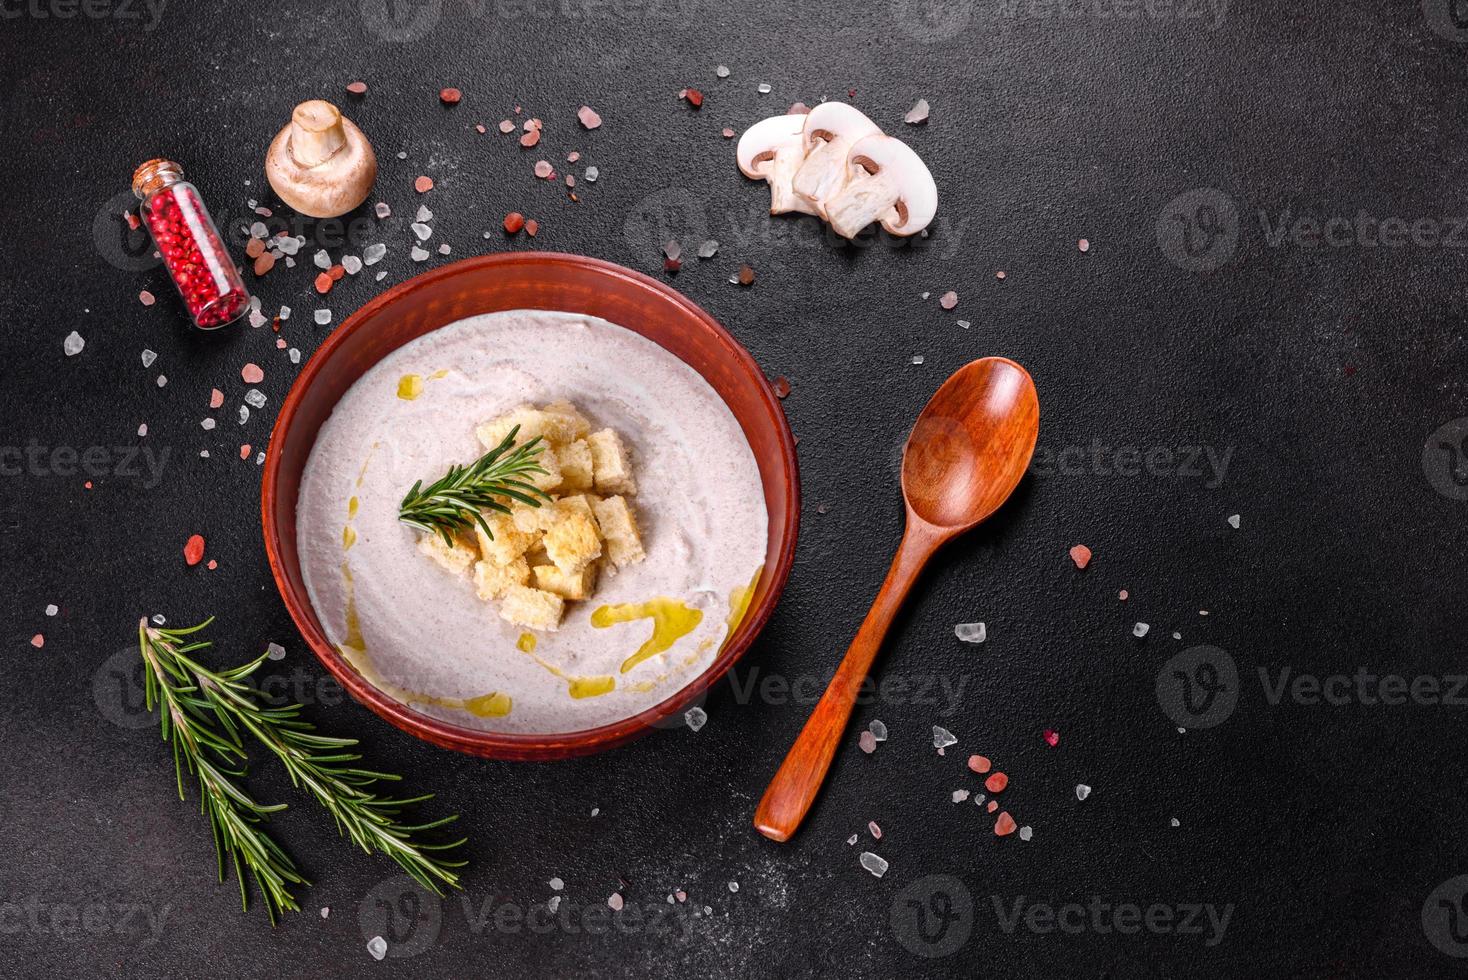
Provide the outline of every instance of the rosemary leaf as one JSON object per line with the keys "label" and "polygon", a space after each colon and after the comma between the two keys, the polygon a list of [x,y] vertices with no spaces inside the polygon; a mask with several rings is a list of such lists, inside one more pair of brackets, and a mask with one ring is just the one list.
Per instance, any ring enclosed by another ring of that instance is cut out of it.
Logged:
{"label": "rosemary leaf", "polygon": [[538,508],[549,497],[524,478],[547,472],[535,459],[544,449],[539,436],[514,448],[520,426],[515,426],[499,444],[468,466],[452,465],[444,476],[425,488],[419,479],[400,503],[399,521],[423,531],[438,534],[452,547],[454,534],[470,531],[477,525],[493,540],[493,535],[483,515],[485,510],[508,514],[507,499]]}

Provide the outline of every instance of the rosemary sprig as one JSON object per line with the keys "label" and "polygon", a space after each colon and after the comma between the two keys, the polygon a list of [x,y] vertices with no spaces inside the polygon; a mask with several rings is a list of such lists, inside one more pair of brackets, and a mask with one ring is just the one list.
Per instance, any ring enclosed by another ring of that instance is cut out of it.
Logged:
{"label": "rosemary sprig", "polygon": [[[300,909],[289,887],[294,884],[308,884],[284,850],[260,826],[270,814],[286,809],[286,804],[265,805],[256,801],[234,781],[244,775],[246,755],[227,715],[219,714],[197,676],[189,668],[188,654],[209,646],[208,642],[190,642],[187,638],[210,624],[213,618],[189,629],[166,630],[150,628],[144,618],[139,625],[140,652],[145,666],[145,698],[149,711],[159,705],[161,736],[172,743],[179,797],[184,800],[184,768],[198,777],[202,812],[208,814],[218,859],[218,879],[224,881],[226,854],[230,858],[239,883],[242,907],[249,908],[244,867],[248,869],[263,897],[272,925],[280,912]],[[219,674],[227,678],[245,668]]]}
{"label": "rosemary sprig", "polygon": [[[457,815],[417,825],[401,821],[403,808],[431,799],[431,794],[402,799],[380,796],[372,790],[377,781],[398,781],[398,775],[350,766],[362,756],[348,750],[359,743],[354,739],[323,736],[299,716],[302,705],[268,706],[249,680],[267,655],[232,669],[212,670],[199,663],[191,654],[212,645],[207,641],[184,642],[187,637],[209,625],[213,618],[188,630],[156,630],[140,623],[140,643],[149,671],[149,706],[156,681],[166,707],[179,706],[172,726],[176,760],[181,750],[192,771],[200,772],[201,790],[214,827],[222,881],[224,853],[232,854],[244,903],[246,899],[241,863],[251,871],[264,896],[273,924],[277,911],[299,909],[287,886],[291,883],[307,884],[285,853],[255,825],[267,814],[286,808],[284,804],[264,808],[222,775],[241,776],[244,770],[218,769],[207,756],[245,760],[241,732],[249,732],[283,763],[294,785],[308,791],[333,817],[340,832],[367,851],[387,854],[421,885],[441,894],[440,883],[459,888],[457,869],[465,864],[439,855],[465,843],[465,839],[439,844],[424,843],[415,836],[453,823]],[[177,716],[183,717],[188,737],[180,739]],[[165,710],[163,728],[168,738],[171,711]]]}
{"label": "rosemary sprig", "polygon": [[454,533],[472,530],[476,523],[492,540],[493,535],[481,511],[488,510],[508,514],[511,510],[501,501],[505,498],[536,507],[548,496],[526,481],[523,477],[547,472],[534,458],[544,449],[539,436],[512,450],[519,428],[517,424],[500,444],[468,466],[452,465],[444,477],[424,488],[420,479],[405,496],[400,505],[399,521],[421,530],[439,534],[447,544],[452,545]]}

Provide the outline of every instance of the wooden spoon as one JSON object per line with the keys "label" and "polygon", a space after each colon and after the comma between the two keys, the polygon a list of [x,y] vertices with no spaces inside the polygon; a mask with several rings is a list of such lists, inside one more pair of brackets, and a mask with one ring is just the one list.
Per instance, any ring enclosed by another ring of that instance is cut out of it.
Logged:
{"label": "wooden spoon", "polygon": [[1039,404],[1033,381],[1021,366],[1006,358],[988,357],[969,363],[952,375],[938,390],[919,417],[904,450],[901,481],[906,505],[906,531],[885,581],[830,684],[767,789],[755,813],[754,824],[759,833],[775,841],[788,841],[807,813],[824,780],[858,694],[892,620],[925,564],[941,544],[985,520],[1009,497],[1029,465],[1038,434]]}

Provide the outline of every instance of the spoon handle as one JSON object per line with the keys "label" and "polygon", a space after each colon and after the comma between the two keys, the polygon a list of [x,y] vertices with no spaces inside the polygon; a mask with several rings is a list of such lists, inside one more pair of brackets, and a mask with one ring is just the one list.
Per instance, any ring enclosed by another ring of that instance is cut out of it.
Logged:
{"label": "spoon handle", "polygon": [[754,826],[763,836],[782,843],[792,836],[810,808],[824,780],[862,684],[868,674],[890,624],[926,562],[942,539],[932,528],[909,514],[903,540],[880,590],[832,680],[769,785],[754,815]]}

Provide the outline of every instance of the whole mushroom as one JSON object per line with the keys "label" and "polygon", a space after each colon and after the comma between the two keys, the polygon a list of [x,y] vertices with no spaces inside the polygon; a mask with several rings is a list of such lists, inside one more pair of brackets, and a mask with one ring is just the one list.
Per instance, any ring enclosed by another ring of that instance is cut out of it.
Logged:
{"label": "whole mushroom", "polygon": [[365,135],[332,104],[322,100],[311,100],[295,106],[291,120],[272,141],[266,155],[266,176],[271,186],[282,201],[300,213],[315,218],[338,217],[359,206],[368,196],[377,175],[376,156]]}
{"label": "whole mushroom", "polygon": [[805,114],[791,114],[767,118],[750,126],[741,136],[736,151],[738,166],[746,177],[765,180],[771,188],[770,214],[795,213],[818,214],[812,201],[794,191],[792,181],[805,156],[803,137]]}
{"label": "whole mushroom", "polygon": [[937,209],[937,188],[931,173],[918,155],[901,140],[880,134],[859,140],[851,145],[845,184],[836,195],[824,203],[828,220],[833,230],[844,238],[853,239],[873,221],[879,221],[886,231],[896,236],[910,236],[923,230],[931,221]]}
{"label": "whole mushroom", "polygon": [[850,105],[837,102],[827,102],[814,107],[805,117],[803,136],[805,158],[791,183],[795,191],[814,203],[824,217],[827,202],[839,192],[847,179],[847,163],[850,149],[854,143],[869,136],[882,134],[880,128],[864,114]]}

